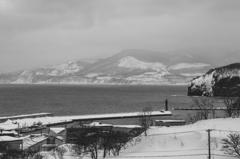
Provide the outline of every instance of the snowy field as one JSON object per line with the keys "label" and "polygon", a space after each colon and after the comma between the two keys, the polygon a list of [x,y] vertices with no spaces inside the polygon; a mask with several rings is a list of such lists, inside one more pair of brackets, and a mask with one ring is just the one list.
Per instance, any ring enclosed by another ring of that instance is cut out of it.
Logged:
{"label": "snowy field", "polygon": [[[148,137],[141,136],[141,141],[129,146],[125,149],[121,151],[119,156],[109,156],[106,158],[119,158],[130,159],[134,158],[151,159],[155,158],[178,159],[208,159],[208,133],[205,131],[208,129],[212,129],[210,134],[211,138],[211,159],[232,159],[237,157],[230,156],[223,151],[222,152],[222,147],[221,140],[227,137],[228,134],[236,132],[236,133],[240,132],[240,118],[225,118],[220,119],[204,120],[191,125],[180,126],[170,127],[151,127],[148,131]],[[63,159],[75,159],[69,151]],[[45,154],[47,159],[55,159],[51,155]],[[83,158],[88,158],[87,156]]]}

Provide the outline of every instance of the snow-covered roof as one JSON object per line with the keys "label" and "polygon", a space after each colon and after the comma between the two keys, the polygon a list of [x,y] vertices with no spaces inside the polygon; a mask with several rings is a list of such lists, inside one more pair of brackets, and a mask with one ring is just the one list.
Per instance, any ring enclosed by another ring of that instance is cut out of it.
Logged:
{"label": "snow-covered roof", "polygon": [[0,136],[0,142],[6,142],[13,141],[17,141],[22,140],[22,138],[18,138],[7,136]]}
{"label": "snow-covered roof", "polygon": [[110,124],[106,124],[99,122],[93,122],[87,125],[91,126],[94,127],[94,126],[97,127],[111,127],[114,125]]}
{"label": "snow-covered roof", "polygon": [[160,121],[164,123],[171,122],[185,122],[185,120],[155,120],[156,122],[160,122]]}
{"label": "snow-covered roof", "polygon": [[13,130],[18,128],[18,125],[17,124],[13,124],[12,120],[9,120],[9,118],[6,122],[2,123],[0,123],[0,130]]}
{"label": "snow-covered roof", "polygon": [[113,125],[113,127],[118,128],[141,128],[141,126],[139,125]]}
{"label": "snow-covered roof", "polygon": [[12,134],[17,135],[18,133],[14,130],[10,130],[12,131],[0,131],[0,134]]}
{"label": "snow-covered roof", "polygon": [[65,130],[65,128],[61,127],[54,127],[49,129],[56,134],[57,134]]}
{"label": "snow-covered roof", "polygon": [[36,136],[32,136],[30,135],[24,138],[23,141],[23,148],[24,150],[34,145],[47,139],[49,136],[44,134],[45,135]]}

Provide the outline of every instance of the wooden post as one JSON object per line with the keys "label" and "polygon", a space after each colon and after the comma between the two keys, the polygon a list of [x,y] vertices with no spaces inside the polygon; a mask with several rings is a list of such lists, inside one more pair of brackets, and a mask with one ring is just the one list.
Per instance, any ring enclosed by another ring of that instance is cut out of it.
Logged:
{"label": "wooden post", "polygon": [[19,121],[18,124],[18,137],[20,137],[20,130]]}
{"label": "wooden post", "polygon": [[168,111],[168,100],[166,98],[165,103],[165,111]]}

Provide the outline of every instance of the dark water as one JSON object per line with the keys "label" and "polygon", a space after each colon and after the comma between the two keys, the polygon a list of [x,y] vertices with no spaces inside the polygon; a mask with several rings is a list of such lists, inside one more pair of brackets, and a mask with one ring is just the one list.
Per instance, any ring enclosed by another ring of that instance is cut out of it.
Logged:
{"label": "dark water", "polygon": [[23,114],[46,112],[50,112],[56,115],[69,115],[92,114],[112,113],[123,112],[130,112],[141,111],[145,107],[150,106],[155,110],[163,110],[165,105],[164,103],[165,99],[168,99],[170,108],[183,107],[188,107],[190,100],[186,95],[187,93],[187,86],[117,86],[95,85],[0,85],[0,116],[16,115]]}

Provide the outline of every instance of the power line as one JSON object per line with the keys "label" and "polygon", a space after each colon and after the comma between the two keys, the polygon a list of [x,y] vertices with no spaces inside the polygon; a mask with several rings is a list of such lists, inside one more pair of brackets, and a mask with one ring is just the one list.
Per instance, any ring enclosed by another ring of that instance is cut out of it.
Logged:
{"label": "power line", "polygon": [[191,151],[195,151],[208,150],[206,149],[189,149],[187,150],[176,150],[162,151],[141,151],[127,152],[119,152],[122,153],[127,153],[125,154],[130,153],[136,153],[134,152],[140,153],[153,152],[153,153],[156,152],[178,152]]}
{"label": "power line", "polygon": [[222,156],[227,157],[240,158],[238,156],[234,156],[226,155],[214,154],[214,156]]}
{"label": "power line", "polygon": [[155,136],[164,135],[177,134],[181,134],[194,132],[205,131],[207,130],[205,129],[201,130],[189,131],[178,132],[170,133],[156,134],[151,134],[146,136]]}
{"label": "power line", "polygon": [[204,155],[204,156],[208,154],[187,154],[189,155],[169,155],[155,156],[118,156],[115,158],[149,158],[164,157],[176,157],[191,156],[203,156]]}
{"label": "power line", "polygon": [[240,131],[230,130],[225,130],[213,129],[213,131],[217,131],[226,132],[240,132]]}

